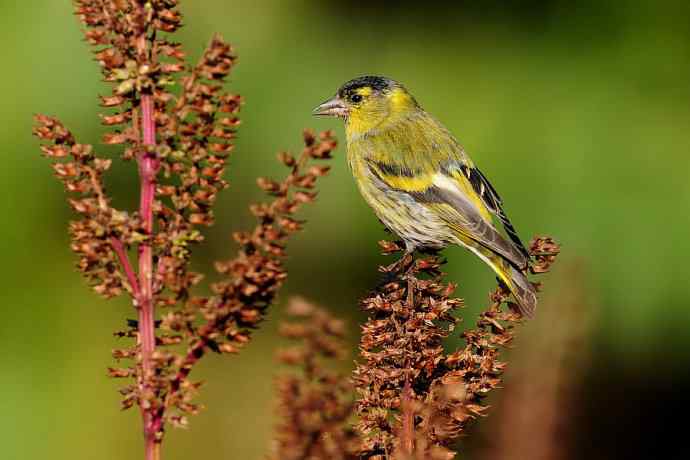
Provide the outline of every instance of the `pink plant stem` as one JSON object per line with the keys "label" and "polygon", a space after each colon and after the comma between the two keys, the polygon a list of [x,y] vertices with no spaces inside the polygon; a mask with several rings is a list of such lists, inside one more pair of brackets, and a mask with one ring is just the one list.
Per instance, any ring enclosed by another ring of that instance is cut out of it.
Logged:
{"label": "pink plant stem", "polygon": [[[150,239],[139,245],[138,251],[139,261],[139,297],[138,301],[139,315],[139,341],[141,349],[143,377],[141,382],[143,394],[147,394],[151,389],[150,380],[153,376],[154,370],[152,356],[155,349],[155,306],[153,296],[153,257]],[[156,176],[159,166],[155,151],[156,139],[154,105],[152,94],[141,94],[142,141],[144,148],[138,159],[140,182],[140,207],[139,212],[143,228],[147,236],[152,237],[153,231],[153,206],[156,182]],[[146,460],[157,460],[159,456],[159,449],[157,435],[161,427],[161,420],[157,415],[155,409],[142,406],[142,411],[146,449]]]}
{"label": "pink plant stem", "polygon": [[147,442],[146,445],[146,460],[159,460],[160,458],[160,443],[154,442]]}
{"label": "pink plant stem", "polygon": [[120,261],[121,264],[132,290],[132,295],[138,306],[138,299],[140,295],[139,289],[139,285],[136,274],[130,262],[122,241],[115,237],[111,237],[111,244]]}

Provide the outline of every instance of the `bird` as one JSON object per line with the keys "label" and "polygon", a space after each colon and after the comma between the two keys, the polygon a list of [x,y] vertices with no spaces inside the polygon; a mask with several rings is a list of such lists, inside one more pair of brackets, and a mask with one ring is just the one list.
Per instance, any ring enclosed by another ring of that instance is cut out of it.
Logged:
{"label": "bird", "polygon": [[[347,160],[361,194],[383,224],[404,242],[406,255],[418,250],[439,250],[455,244],[465,247],[493,269],[499,280],[512,292],[521,315],[532,316],[537,304],[536,289],[526,276],[530,266],[530,255],[504,210],[503,202],[496,190],[467,154],[459,142],[441,122],[424,110],[411,93],[399,82],[383,76],[363,76],[351,80],[342,85],[333,97],[313,109],[313,115],[343,118],[345,124]],[[501,222],[507,238],[497,229],[494,221]]]}

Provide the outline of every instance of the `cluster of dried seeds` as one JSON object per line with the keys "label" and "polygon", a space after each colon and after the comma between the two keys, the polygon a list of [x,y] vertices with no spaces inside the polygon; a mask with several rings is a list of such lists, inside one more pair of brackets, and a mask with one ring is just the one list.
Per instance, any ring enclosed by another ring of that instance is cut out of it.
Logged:
{"label": "cluster of dried seeds", "polygon": [[102,138],[104,144],[121,146],[123,160],[136,160],[140,183],[140,207],[133,212],[114,209],[102,183],[112,161],[96,155],[92,146],[75,142],[74,137],[57,119],[39,114],[34,132],[43,141],[42,152],[53,161],[54,172],[71,194],[69,202],[80,218],[70,223],[72,248],[79,257],[78,268],[97,292],[108,298],[128,292],[138,313],[138,319],[128,321],[128,328],[115,335],[136,340],[132,346],[113,351],[115,360],[132,360],[131,366],[108,369],[112,377],[133,379],[133,384],[121,388],[123,409],[137,405],[142,411],[148,458],[153,458],[167,424],[186,425],[186,416],[200,410],[192,401],[199,385],[188,378],[193,365],[209,351],[232,354],[248,341],[287,276],[282,260],[289,236],[303,227],[295,215],[300,208],[316,199],[315,184],[330,168],[314,163],[328,158],[337,144],[331,133],[303,133],[305,147],[299,160],[284,152],[278,158],[290,171],[282,182],[260,179],[259,186],[274,197],[271,202],[250,207],[259,222],[252,232],[234,234],[240,248],[235,258],[215,264],[221,280],[212,285],[212,296],[200,296],[192,292],[203,276],[189,269],[191,249],[203,239],[200,228],[214,224],[213,209],[218,193],[228,186],[224,177],[227,158],[232,150],[242,97],[225,91],[224,82],[237,61],[233,48],[216,35],[196,65],[188,66],[181,46],[169,38],[182,24],[176,0],[76,0],[75,10],[106,81],[112,84],[112,94],[101,98],[102,122],[109,130]]}
{"label": "cluster of dried seeds", "polygon": [[[510,293],[500,287],[490,295],[490,304],[481,314],[476,326],[463,332],[464,347],[452,353],[445,353],[442,341],[454,331],[457,319],[453,314],[462,304],[462,300],[450,297],[456,287],[443,282],[439,259],[434,255],[410,261],[394,269],[394,277],[362,301],[362,307],[370,316],[363,328],[360,344],[361,361],[353,375],[359,397],[357,408],[359,416],[357,428],[363,439],[361,457],[375,459],[446,460],[456,456],[452,446],[470,420],[483,414],[487,408],[482,401],[491,390],[498,387],[506,364],[499,360],[499,351],[513,340],[513,326],[523,320],[510,300]],[[534,260],[533,273],[545,273],[558,255],[558,246],[551,238],[535,238],[530,246]],[[385,253],[399,252],[401,248],[395,243],[381,242]]]}
{"label": "cluster of dried seeds", "polygon": [[355,460],[359,458],[359,438],[349,425],[354,407],[351,384],[347,377],[331,366],[329,361],[342,361],[347,354],[344,339],[344,323],[324,310],[300,298],[294,298],[287,307],[291,321],[283,323],[280,330],[281,335],[297,342],[295,346],[281,350],[278,355],[279,361],[290,366],[299,372],[280,376],[277,386],[281,422],[276,428],[277,435],[269,458],[284,460],[314,459]]}

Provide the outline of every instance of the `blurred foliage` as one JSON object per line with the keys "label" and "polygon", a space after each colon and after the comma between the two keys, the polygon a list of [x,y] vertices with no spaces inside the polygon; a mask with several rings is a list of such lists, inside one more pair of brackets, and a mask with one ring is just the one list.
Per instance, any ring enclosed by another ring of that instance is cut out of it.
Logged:
{"label": "blurred foliage", "polygon": [[[198,0],[181,2],[187,25],[179,36],[191,56],[198,56],[213,30],[220,32],[237,47],[241,60],[230,86],[246,98],[238,145],[227,174],[232,186],[219,199],[216,224],[197,256],[198,270],[230,253],[229,233],[251,221],[245,203],[261,197],[254,178],[279,171],[274,153],[287,147],[297,149],[302,126],[343,129],[336,120],[312,120],[309,111],[349,78],[368,73],[383,74],[404,82],[426,108],[444,122],[458,137],[504,197],[508,213],[525,239],[536,233],[552,234],[563,244],[562,262],[571,257],[586,267],[588,296],[597,313],[593,330],[596,354],[630,367],[661,363],[670,373],[687,369],[690,284],[687,279],[690,185],[688,167],[690,112],[690,2],[625,0],[614,2],[550,0],[459,2],[452,9],[439,2],[387,2],[300,0]],[[53,179],[29,132],[34,112],[55,113],[84,142],[96,142],[102,130],[97,116],[96,95],[106,93],[67,2],[58,0],[0,1],[0,29],[3,57],[0,137],[3,155],[0,241],[4,247],[2,302],[5,314],[0,329],[3,364],[1,373],[3,458],[138,458],[141,447],[137,412],[119,413],[114,383],[104,375],[115,339],[110,335],[132,311],[128,304],[100,301],[88,291],[74,270],[65,227],[70,215],[59,183]],[[376,265],[383,261],[374,242],[386,235],[357,193],[340,149],[340,162],[322,188],[319,203],[308,215],[310,225],[291,250],[289,291],[302,293],[359,321],[357,301],[377,279]],[[189,432],[174,432],[165,448],[165,459],[187,459],[191,453],[213,453],[215,458],[262,459],[272,423],[272,353],[277,343],[274,321],[257,334],[257,340],[236,359],[208,361],[197,375],[210,381],[204,398],[209,411],[194,420]],[[462,249],[449,249],[447,270],[468,302],[467,317],[477,312],[494,283],[490,270]],[[134,165],[116,167],[107,184],[119,198],[116,206],[136,203]],[[548,299],[540,308],[558,308],[558,295],[547,282]],[[567,277],[560,265],[549,277]]]}

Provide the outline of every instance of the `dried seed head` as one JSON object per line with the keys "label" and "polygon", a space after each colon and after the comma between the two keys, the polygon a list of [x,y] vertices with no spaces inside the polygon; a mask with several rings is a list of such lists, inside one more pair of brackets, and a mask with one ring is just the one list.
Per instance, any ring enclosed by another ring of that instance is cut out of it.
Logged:
{"label": "dried seed head", "polygon": [[[229,186],[224,179],[226,160],[233,149],[242,97],[225,91],[224,82],[237,61],[232,47],[216,34],[195,66],[186,66],[181,46],[168,38],[182,23],[176,0],[75,0],[75,13],[84,26],[85,40],[90,44],[112,93],[100,97],[101,121],[108,129],[101,140],[107,145],[121,145],[124,160],[137,159],[143,185],[141,214],[114,209],[103,186],[103,176],[111,166],[111,160],[99,157],[90,145],[79,144],[58,119],[37,115],[34,134],[45,143],[40,149],[53,163],[53,172],[71,195],[68,202],[80,218],[70,223],[71,247],[78,256],[78,267],[98,294],[109,297],[128,291],[137,310],[155,307],[168,309],[154,325],[159,331],[140,330],[137,321],[128,322],[128,328],[114,335],[146,344],[153,334],[153,351],[137,344],[112,351],[115,360],[132,359],[131,367],[108,370],[113,377],[130,377],[136,381],[123,392],[122,408],[139,405],[151,420],[145,430],[160,442],[166,420],[176,426],[186,426],[188,414],[195,414],[200,408],[191,401],[200,385],[188,381],[192,366],[209,350],[220,353],[236,353],[250,338],[250,331],[258,326],[287,275],[282,263],[289,235],[301,229],[303,223],[293,216],[303,204],[314,201],[316,193],[308,191],[329,168],[313,165],[313,160],[328,158],[336,142],[330,134],[305,134],[305,148],[299,161],[283,156],[282,161],[291,171],[275,191],[270,181],[265,189],[274,192],[274,201],[252,208],[259,221],[252,231],[236,235],[242,246],[236,258],[216,264],[222,280],[212,285],[214,294],[205,298],[191,293],[203,276],[188,269],[192,247],[204,239],[198,227],[214,224],[213,207],[219,192]],[[136,248],[144,261],[145,273],[137,273],[128,259]],[[324,353],[335,354],[338,349],[331,342],[320,343]],[[335,322],[330,328],[336,332],[339,327]]]}
{"label": "dried seed head", "polygon": [[[384,458],[386,452],[394,452],[394,459],[453,459],[452,443],[464,430],[469,421],[484,414],[487,408],[482,403],[488,392],[499,386],[506,364],[498,359],[500,349],[513,340],[513,327],[522,321],[521,315],[502,305],[509,304],[510,293],[500,288],[490,294],[490,306],[481,313],[476,327],[463,332],[465,347],[451,353],[444,352],[442,341],[454,331],[457,321],[455,314],[463,301],[451,297],[456,286],[443,282],[440,261],[435,255],[416,260],[404,259],[395,270],[381,268],[390,279],[360,303],[370,317],[363,327],[360,348],[361,360],[353,375],[359,398],[357,405],[359,417],[357,428],[363,438],[362,456],[366,458]],[[539,273],[549,268],[559,249],[551,238],[540,238],[533,241],[531,247]],[[410,453],[402,444],[402,421],[405,411],[412,411],[413,449]],[[380,245],[384,253],[390,254],[403,251],[399,243],[382,241]],[[405,393],[406,383],[411,390]]]}
{"label": "dried seed head", "polygon": [[341,361],[345,355],[342,321],[333,317],[323,309],[312,304],[301,298],[292,298],[286,308],[292,321],[281,325],[281,335],[299,343],[294,347],[282,349],[277,356],[280,362],[297,368],[298,373],[281,376],[277,382],[279,405],[281,421],[276,427],[275,439],[270,458],[285,460],[294,460],[307,458],[320,459],[354,460],[359,458],[359,439],[348,423],[354,412],[351,383],[345,376],[330,369],[327,364],[333,357]]}
{"label": "dried seed head", "polygon": [[[282,230],[290,222],[298,222],[293,216],[300,206],[285,206],[300,190],[294,179],[310,166],[312,149],[321,149],[321,142],[314,142],[311,149],[306,149],[298,164],[293,165],[287,177],[280,182],[275,182],[282,193],[273,194],[273,202],[250,206],[259,221],[252,232],[237,232],[232,236],[241,245],[237,256],[230,260],[216,262],[216,268],[223,279],[211,285],[214,295],[209,297],[189,296],[184,308],[180,311],[165,318],[163,327],[170,330],[180,329],[186,332],[188,345],[185,355],[175,362],[171,371],[173,377],[167,381],[165,406],[170,417],[177,417],[193,396],[186,391],[185,383],[194,364],[209,350],[221,353],[236,353],[249,341],[251,332],[263,321],[265,311],[272,303],[278,290],[284,282],[287,276],[282,260],[290,233]],[[318,344],[326,355],[338,354],[338,346],[331,342],[325,341]],[[329,322],[330,334],[335,334],[342,329],[338,322]],[[290,356],[286,352],[284,360],[296,363],[303,359],[297,355]],[[202,320],[201,326],[189,328],[184,325],[197,323]],[[322,141],[335,145],[331,137]],[[178,268],[178,263],[173,261],[169,265]],[[299,229],[292,225],[291,232]]]}

